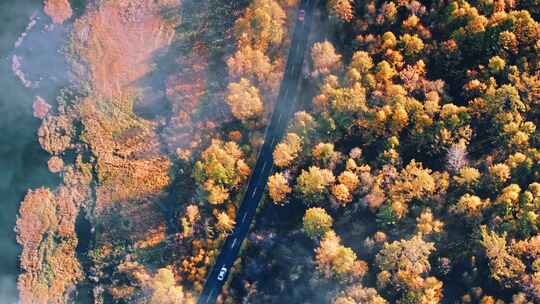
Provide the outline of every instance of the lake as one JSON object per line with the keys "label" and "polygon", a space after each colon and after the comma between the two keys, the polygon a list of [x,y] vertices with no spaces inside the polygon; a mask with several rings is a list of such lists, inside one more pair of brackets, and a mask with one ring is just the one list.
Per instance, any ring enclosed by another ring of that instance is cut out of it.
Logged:
{"label": "lake", "polygon": [[1,303],[16,303],[16,278],[18,274],[18,256],[20,249],[15,240],[15,233],[13,229],[16,222],[18,207],[28,188],[36,188],[42,186],[54,187],[59,182],[59,178],[48,171],[46,163],[49,157],[46,152],[42,150],[38,143],[36,133],[41,121],[32,116],[32,104],[36,91],[26,89],[11,71],[11,58],[14,47],[14,43],[25,28],[32,13],[40,8],[42,4],[42,0],[2,0],[0,4],[0,205],[0,295]]}

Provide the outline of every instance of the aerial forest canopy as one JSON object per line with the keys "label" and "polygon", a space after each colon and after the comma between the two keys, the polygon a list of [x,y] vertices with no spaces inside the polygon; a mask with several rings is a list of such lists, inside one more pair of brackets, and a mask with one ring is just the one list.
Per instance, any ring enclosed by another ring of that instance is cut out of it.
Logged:
{"label": "aerial forest canopy", "polygon": [[[540,158],[540,92],[540,1],[532,0],[419,1],[415,0],[321,0],[315,11],[295,112],[272,154],[273,168],[262,203],[218,303],[324,303],[333,304],[540,303]],[[44,36],[61,29],[65,36],[56,55],[65,57],[68,80],[54,100],[36,96],[34,115],[42,121],[36,135],[42,148],[50,154],[49,169],[63,180],[58,187],[29,189],[21,204],[15,232],[21,248],[18,288],[22,304],[70,303],[83,300],[92,303],[195,303],[221,247],[237,223],[236,213],[258,156],[282,80],[298,11],[299,0],[89,0],[77,11],[65,0],[45,0],[40,27],[46,28]],[[21,71],[15,63],[14,73],[23,81],[31,81],[32,71]],[[89,222],[88,236],[79,229],[81,221]],[[13,58],[24,63],[25,54]]]}

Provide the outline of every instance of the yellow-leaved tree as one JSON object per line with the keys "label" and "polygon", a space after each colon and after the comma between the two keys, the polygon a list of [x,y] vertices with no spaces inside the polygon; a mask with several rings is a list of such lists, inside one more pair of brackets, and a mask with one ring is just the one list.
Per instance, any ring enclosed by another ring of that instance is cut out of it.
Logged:
{"label": "yellow-leaved tree", "polygon": [[335,278],[341,280],[349,278],[360,278],[364,276],[368,269],[367,263],[357,259],[356,255],[352,249],[341,244],[341,240],[333,230],[329,230],[324,235],[316,251],[315,262],[318,271],[326,278]]}
{"label": "yellow-leaved tree", "polygon": [[331,14],[332,15],[343,21],[347,22],[351,21],[354,15],[353,16],[353,11],[352,0],[331,0],[327,2],[328,8]]}
{"label": "yellow-leaved tree", "polygon": [[282,204],[286,198],[287,194],[291,192],[292,190],[288,183],[287,179],[285,177],[282,173],[276,173],[269,177],[267,184],[270,197],[274,203],[278,204]]}
{"label": "yellow-leaved tree", "polygon": [[293,133],[288,133],[283,141],[276,146],[273,155],[274,164],[278,167],[284,168],[290,166],[292,162],[297,158],[300,151],[302,147],[302,140],[297,134]]}
{"label": "yellow-leaved tree", "polygon": [[369,288],[365,287],[360,284],[356,284],[349,287],[343,291],[339,293],[337,297],[333,300],[333,304],[387,304],[388,302],[382,297],[378,293],[374,288]]}
{"label": "yellow-leaved tree", "polygon": [[316,238],[320,237],[326,233],[326,232],[330,231],[333,223],[332,217],[327,213],[325,209],[317,207],[307,209],[303,218],[303,228],[305,232],[308,236],[312,238]]}
{"label": "yellow-leaved tree", "polygon": [[258,89],[254,86],[253,86],[249,80],[245,78],[241,78],[239,82],[234,82],[229,84],[226,97],[226,101],[229,106],[234,117],[245,123],[256,118],[261,117],[264,109],[263,102]]}
{"label": "yellow-leaved tree", "polygon": [[195,304],[196,302],[192,295],[183,291],[183,286],[177,285],[172,271],[168,268],[160,268],[158,272],[152,279],[150,283],[151,295],[149,303],[152,304],[175,304],[179,303],[190,304]]}
{"label": "yellow-leaved tree", "polygon": [[235,30],[236,36],[241,46],[249,45],[255,49],[264,51],[271,46],[276,46],[280,44],[285,37],[287,30],[285,22],[286,20],[286,13],[277,1],[273,0],[254,0],[245,11],[242,17],[237,20],[235,24]]}
{"label": "yellow-leaved tree", "polygon": [[313,63],[313,73],[312,75],[316,77],[321,76],[325,76],[334,72],[338,71],[341,67],[341,55],[337,54],[333,45],[328,41],[324,41],[322,42],[318,42],[314,44],[311,50],[311,56]]}
{"label": "yellow-leaved tree", "polygon": [[235,222],[227,213],[223,212],[219,212],[216,217],[217,219],[216,227],[220,232],[227,233],[232,231],[234,227],[235,223]]}
{"label": "yellow-leaved tree", "polygon": [[297,189],[304,197],[307,203],[312,203],[317,202],[323,199],[327,191],[329,186],[336,180],[331,170],[326,169],[322,169],[316,166],[312,166],[307,170],[302,170],[297,180]]}
{"label": "yellow-leaved tree", "polygon": [[250,169],[245,162],[243,157],[243,153],[235,142],[224,142],[217,140],[213,140],[211,145],[201,154],[201,159],[195,163],[194,177],[201,187],[207,194],[209,203],[214,204],[221,204],[228,198],[230,190],[235,188],[250,175]]}
{"label": "yellow-leaved tree", "polygon": [[[435,249],[434,243],[424,241],[421,235],[417,235],[412,238],[386,243],[376,256],[375,261],[380,271],[377,277],[378,285],[383,288],[389,285],[393,288],[402,290],[404,299],[412,297],[420,299],[420,303],[439,303],[442,297],[442,283],[434,277],[427,277],[431,268],[429,261],[429,256]],[[432,302],[423,302],[428,300]]]}
{"label": "yellow-leaved tree", "polygon": [[269,58],[259,49],[254,49],[248,45],[238,49],[234,55],[227,60],[227,64],[229,72],[229,76],[233,79],[247,78],[251,81],[259,81],[260,83],[264,83],[265,79],[272,70],[272,65]]}

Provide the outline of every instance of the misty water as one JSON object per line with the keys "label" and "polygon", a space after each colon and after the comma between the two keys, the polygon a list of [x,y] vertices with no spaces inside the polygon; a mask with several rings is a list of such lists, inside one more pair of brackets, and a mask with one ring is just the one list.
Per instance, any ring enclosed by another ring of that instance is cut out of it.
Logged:
{"label": "misty water", "polygon": [[[19,205],[28,188],[49,187],[55,187],[59,182],[59,177],[50,173],[47,168],[48,155],[38,144],[36,133],[41,121],[32,116],[32,104],[35,95],[46,95],[45,98],[53,98],[55,89],[29,89],[24,87],[11,71],[11,57],[14,51],[14,44],[18,37],[25,29],[32,14],[40,9],[42,4],[42,0],[1,0],[0,6],[0,181],[0,304],[16,303],[16,279],[19,270],[18,261],[18,256],[20,249],[17,244],[14,229]],[[33,65],[47,67],[48,55],[49,51],[46,40],[35,43],[27,39],[23,50],[16,50],[33,61]]]}

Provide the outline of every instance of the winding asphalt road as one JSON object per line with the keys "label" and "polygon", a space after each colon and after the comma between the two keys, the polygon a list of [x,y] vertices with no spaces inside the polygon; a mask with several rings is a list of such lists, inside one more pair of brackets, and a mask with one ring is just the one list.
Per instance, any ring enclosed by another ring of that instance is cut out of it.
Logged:
{"label": "winding asphalt road", "polygon": [[236,217],[236,224],[234,230],[227,238],[207,279],[197,304],[204,304],[215,303],[217,297],[220,293],[232,266],[238,255],[242,243],[246,237],[265,189],[267,181],[273,167],[273,159],[272,154],[275,146],[283,136],[295,107],[305,54],[307,46],[311,22],[316,0],[301,0],[298,11],[297,19],[289,52],[285,72],[281,84],[277,102],[266,130],[264,143],[260,151],[253,171]]}

